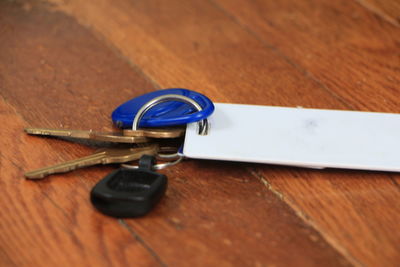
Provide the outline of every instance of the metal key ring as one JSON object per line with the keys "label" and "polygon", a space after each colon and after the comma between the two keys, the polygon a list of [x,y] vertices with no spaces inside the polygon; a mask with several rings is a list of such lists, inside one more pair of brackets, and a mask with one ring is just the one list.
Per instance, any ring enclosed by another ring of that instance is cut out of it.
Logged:
{"label": "metal key ring", "polygon": [[[166,102],[171,101],[179,101],[194,106],[198,111],[202,111],[202,107],[194,100],[188,97],[182,95],[168,94],[166,95],[159,96],[155,98],[154,98],[142,106],[137,113],[133,121],[132,128],[132,130],[137,130],[140,121],[146,112],[156,105]],[[199,129],[199,134],[202,135],[207,135],[209,127],[208,120],[204,119],[199,122],[198,121]]]}
{"label": "metal key ring", "polygon": [[[180,162],[184,159],[184,157],[180,155],[178,155],[180,157],[177,160],[170,162],[163,163],[157,164],[156,163],[153,167],[154,170],[160,170],[170,166],[172,166]],[[139,167],[138,165],[122,164],[121,163],[121,167],[127,168],[130,169],[138,169]]]}

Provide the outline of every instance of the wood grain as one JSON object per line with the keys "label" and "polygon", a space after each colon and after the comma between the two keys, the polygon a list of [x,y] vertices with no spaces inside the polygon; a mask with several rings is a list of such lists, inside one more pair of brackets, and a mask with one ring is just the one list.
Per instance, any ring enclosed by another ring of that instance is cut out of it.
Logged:
{"label": "wood grain", "polygon": [[388,23],[353,1],[296,1],[288,0],[276,2],[272,1],[253,1],[249,3],[239,5],[242,1],[230,1],[218,0],[219,7],[235,16],[239,24],[250,31],[263,43],[274,48],[289,59],[301,70],[305,71],[309,77],[321,82],[325,89],[330,91],[345,101],[350,108],[358,110],[389,112],[400,112],[398,95],[400,58],[400,29]]}
{"label": "wood grain", "polygon": [[[399,112],[399,29],[355,2],[349,1],[219,1],[215,2],[193,1],[189,3],[182,1],[132,1],[120,1],[116,3],[104,0],[93,6],[72,0],[67,2],[54,2],[57,8],[74,16],[82,23],[93,29],[139,67],[161,87],[178,86],[193,88],[206,93],[216,101],[256,104],[263,104],[395,112]],[[251,172],[264,182],[266,186],[290,204],[305,221],[320,231],[326,240],[354,264],[395,266],[399,261],[399,236],[397,231],[399,218],[399,176],[394,174],[342,171],[315,171],[278,167],[258,166]]]}
{"label": "wood grain", "polygon": [[399,1],[387,0],[355,0],[360,3],[359,4],[368,9],[372,12],[376,14],[396,26],[400,27],[400,3]]}
{"label": "wood grain", "polygon": [[337,108],[344,109],[345,105],[318,100],[331,98],[332,94],[321,89],[317,83],[307,78],[288,62],[262,44],[223,13],[208,2],[196,1],[192,3],[153,1],[147,3],[140,1],[120,1],[111,5],[108,0],[99,0],[95,6],[77,1],[68,1],[55,7],[75,16],[83,24],[97,31],[103,38],[109,42],[162,88],[174,87],[193,88],[210,96],[216,101],[225,102],[234,100],[246,103],[296,106],[300,104],[306,107]]}
{"label": "wood grain", "polygon": [[[236,265],[317,265],[336,266],[349,265],[349,261],[328,244],[321,235],[301,219],[290,207],[271,191],[267,189],[253,172],[254,165],[217,162],[191,161],[164,171],[170,178],[170,187],[167,196],[150,216],[135,220],[118,220],[102,216],[92,208],[88,200],[89,190],[102,177],[113,167],[96,167],[56,176],[39,182],[22,180],[24,170],[30,169],[91,153],[92,148],[55,139],[26,136],[21,129],[26,126],[60,127],[111,129],[108,115],[116,105],[133,96],[157,88],[152,76],[146,78],[131,57],[131,66],[72,19],[59,12],[50,13],[42,4],[25,1],[21,3],[0,1],[1,34],[0,49],[0,113],[2,124],[0,142],[1,146],[0,229],[0,264],[8,266],[100,266],[211,265],[231,266]],[[284,72],[291,71],[291,67],[272,57]],[[229,99],[229,95],[211,88],[209,93]],[[190,81],[188,77],[170,70],[183,80]],[[311,83],[308,90],[315,90]]]}

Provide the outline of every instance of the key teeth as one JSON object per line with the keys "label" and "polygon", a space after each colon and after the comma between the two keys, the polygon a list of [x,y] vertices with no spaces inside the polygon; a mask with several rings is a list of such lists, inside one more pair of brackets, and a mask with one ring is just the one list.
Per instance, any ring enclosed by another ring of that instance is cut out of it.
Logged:
{"label": "key teeth", "polygon": [[51,135],[49,131],[50,131],[50,129],[38,128],[31,127],[27,128],[24,128],[24,130],[27,134],[34,135],[39,135],[46,136]]}

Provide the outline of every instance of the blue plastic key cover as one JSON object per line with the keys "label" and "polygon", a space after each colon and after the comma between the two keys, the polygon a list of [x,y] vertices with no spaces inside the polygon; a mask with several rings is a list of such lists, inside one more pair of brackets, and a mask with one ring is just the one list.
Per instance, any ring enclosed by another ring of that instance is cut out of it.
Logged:
{"label": "blue plastic key cover", "polygon": [[115,109],[112,114],[112,119],[115,125],[120,128],[128,128],[132,127],[133,120],[140,108],[145,104],[154,98],[162,95],[171,94],[182,95],[190,98],[194,100],[203,108],[200,112],[196,108],[189,104],[177,101],[172,101],[161,103],[156,105],[146,112],[139,123],[139,127],[159,127],[180,125],[199,121],[206,118],[212,114],[214,110],[214,106],[211,100],[207,97],[197,92],[186,89],[178,88],[171,89],[160,90],[148,93],[132,99],[124,103]]}

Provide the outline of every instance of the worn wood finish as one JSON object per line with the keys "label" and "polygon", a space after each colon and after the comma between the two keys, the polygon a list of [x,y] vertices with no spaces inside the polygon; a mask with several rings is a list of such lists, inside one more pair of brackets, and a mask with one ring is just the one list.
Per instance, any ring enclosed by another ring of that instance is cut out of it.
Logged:
{"label": "worn wood finish", "polygon": [[106,129],[111,127],[108,116],[113,107],[127,98],[157,88],[141,74],[131,67],[73,20],[60,13],[49,13],[45,7],[27,2],[21,5],[15,3],[0,2],[2,32],[0,46],[0,65],[1,81],[0,113],[2,124],[1,141],[1,177],[0,264],[12,266],[72,266],[126,266],[132,264],[136,266],[174,265],[263,265],[268,264],[301,265],[350,265],[348,261],[326,242],[321,235],[296,215],[294,211],[248,171],[251,165],[192,161],[164,171],[171,178],[168,195],[151,215],[137,220],[120,220],[104,217],[93,209],[88,199],[90,189],[98,179],[110,171],[112,167],[89,168],[35,182],[22,179],[23,171],[90,153],[92,149],[60,140],[40,138],[24,135],[23,128],[32,124],[50,127],[62,127]]}
{"label": "worn wood finish", "polygon": [[[55,127],[61,124],[77,128],[110,128],[108,116],[113,107],[134,95],[161,87],[188,87],[205,93],[215,101],[258,104],[399,112],[398,81],[398,28],[354,2],[342,1],[292,1],[208,1],[96,1],[96,5],[86,1],[51,1],[52,6],[37,6],[24,1],[21,8],[12,3],[2,3],[3,10],[0,49],[0,85],[5,117],[10,129],[17,129],[25,123],[37,122],[42,126]],[[23,192],[46,194],[49,204],[39,212],[58,210],[68,219],[62,221],[56,213],[54,221],[73,226],[75,243],[68,245],[68,250],[78,255],[66,262],[74,264],[82,257],[87,264],[123,264],[140,258],[140,265],[168,264],[229,265],[378,265],[395,266],[399,261],[398,249],[400,242],[397,226],[399,219],[400,175],[394,174],[348,171],[322,171],[260,165],[198,161],[189,161],[165,171],[171,182],[167,197],[149,217],[118,222],[95,213],[85,198],[92,184],[111,168],[92,168],[50,179],[34,191],[23,187]],[[17,133],[24,144],[6,154],[2,153],[2,170],[13,171],[6,183],[12,184],[22,173],[21,166],[33,167],[89,153],[90,149],[56,140],[40,140]],[[46,228],[32,205],[35,220],[29,221],[18,212],[7,217],[34,227],[39,224],[43,228],[33,236],[38,238],[59,236],[58,231]],[[25,241],[22,237],[17,239],[0,254],[6,264],[27,264],[32,257],[28,252],[16,262],[13,252]],[[94,225],[105,223],[131,246],[119,261],[119,250],[124,244]],[[35,150],[38,144],[48,148],[37,152],[38,159],[22,156],[25,149]],[[55,9],[71,15],[92,32],[86,30],[60,13],[48,13],[45,9]],[[37,245],[38,255],[45,255],[43,245]],[[3,167],[3,162],[11,157],[13,162]],[[12,231],[28,231],[16,225]],[[24,206],[27,202],[21,200],[15,206]],[[61,240],[72,238],[67,233]],[[85,253],[77,253],[83,246]],[[14,226],[10,221],[6,228]],[[60,249],[54,242],[54,250]],[[40,263],[39,256],[33,262]],[[128,60],[131,68],[123,61]]]}

